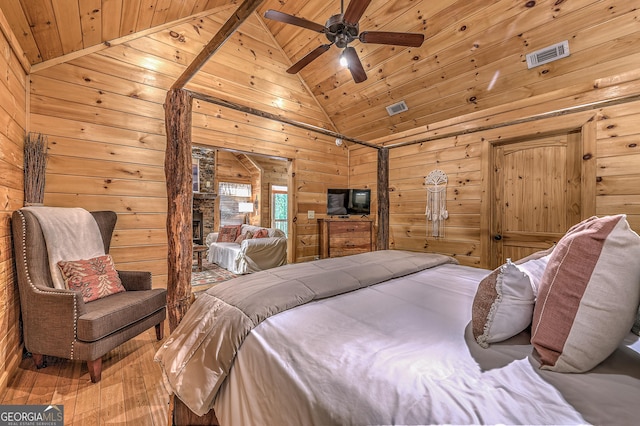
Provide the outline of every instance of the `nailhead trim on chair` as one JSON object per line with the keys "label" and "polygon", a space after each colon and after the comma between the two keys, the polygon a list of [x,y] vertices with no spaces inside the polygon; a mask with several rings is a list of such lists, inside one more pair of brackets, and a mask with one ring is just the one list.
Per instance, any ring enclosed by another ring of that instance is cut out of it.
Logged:
{"label": "nailhead trim on chair", "polygon": [[[24,264],[25,274],[27,281],[34,291],[40,293],[44,293],[35,286],[32,281],[29,272],[27,265],[26,246],[26,220],[22,211],[18,210],[18,215],[19,213],[21,219],[23,232],[22,238],[23,248],[23,253],[22,253]],[[69,359],[74,360],[74,347],[77,340],[75,336],[77,336],[77,321],[78,317],[77,312],[77,300],[75,296],[71,295],[73,298],[74,309],[73,310],[74,315],[73,322],[74,335],[74,340],[71,342],[70,355]],[[54,292],[46,292],[49,293],[53,293],[58,294],[64,296],[69,296],[68,293],[57,292],[53,291]]]}

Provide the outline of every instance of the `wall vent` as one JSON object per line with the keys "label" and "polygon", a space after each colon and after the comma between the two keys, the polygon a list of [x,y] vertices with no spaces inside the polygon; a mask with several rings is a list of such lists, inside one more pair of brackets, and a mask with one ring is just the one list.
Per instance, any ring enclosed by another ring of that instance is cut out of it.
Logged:
{"label": "wall vent", "polygon": [[540,65],[544,64],[566,57],[570,55],[568,41],[564,41],[539,50],[526,55],[526,59],[529,70],[530,69]]}
{"label": "wall vent", "polygon": [[392,116],[408,110],[408,107],[404,101],[401,101],[394,104],[387,106],[386,107],[387,113],[388,111],[389,116]]}

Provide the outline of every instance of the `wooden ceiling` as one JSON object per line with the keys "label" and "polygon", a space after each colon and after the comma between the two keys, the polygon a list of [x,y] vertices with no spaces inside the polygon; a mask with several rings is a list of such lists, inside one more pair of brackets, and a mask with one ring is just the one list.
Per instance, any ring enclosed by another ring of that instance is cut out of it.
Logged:
{"label": "wooden ceiling", "polygon": [[[571,85],[571,79],[550,79],[561,75],[588,72],[588,61],[579,60],[594,54],[615,55],[615,47],[604,43],[616,37],[631,39],[630,16],[640,5],[638,0],[623,2],[611,0],[372,0],[360,21],[360,31],[419,32],[425,34],[425,42],[419,49],[352,42],[366,70],[368,79],[355,85],[349,72],[338,64],[340,50],[335,45],[298,74],[338,132],[347,136],[370,141],[420,126],[424,126],[561,89],[562,84]],[[120,38],[167,28],[187,18],[224,10],[227,17],[242,1],[236,0],[1,0],[0,7],[31,64],[47,63]],[[310,30],[265,19],[264,11],[274,9],[324,25],[329,17],[340,12],[340,0],[264,0],[255,15],[279,45],[291,64],[328,40],[323,35]],[[564,40],[570,40],[571,58],[529,70],[526,65],[525,54]],[[385,107],[403,99],[410,109],[406,112],[390,117]]]}

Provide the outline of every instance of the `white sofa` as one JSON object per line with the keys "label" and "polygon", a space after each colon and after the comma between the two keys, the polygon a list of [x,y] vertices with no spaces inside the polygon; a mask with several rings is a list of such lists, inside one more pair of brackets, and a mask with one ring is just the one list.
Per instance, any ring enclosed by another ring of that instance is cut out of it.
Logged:
{"label": "white sofa", "polygon": [[251,225],[243,224],[241,228],[241,235],[250,230],[254,234],[261,229],[266,229],[269,237],[245,239],[240,244],[233,242],[217,242],[218,232],[208,234],[205,241],[209,248],[207,257],[208,261],[226,269],[235,274],[245,274],[284,265],[287,263],[287,243],[286,236],[281,230],[274,228],[265,228]]}

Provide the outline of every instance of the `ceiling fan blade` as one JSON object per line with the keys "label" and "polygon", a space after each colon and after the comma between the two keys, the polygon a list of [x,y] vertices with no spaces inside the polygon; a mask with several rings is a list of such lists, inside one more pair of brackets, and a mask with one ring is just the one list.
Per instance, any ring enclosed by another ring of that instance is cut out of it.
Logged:
{"label": "ceiling fan blade", "polygon": [[415,33],[380,32],[371,31],[373,32],[363,31],[359,36],[359,40],[364,43],[368,43],[383,44],[416,47],[420,47],[424,41],[424,34]]}
{"label": "ceiling fan blade", "polygon": [[327,51],[331,45],[329,44],[318,46],[318,47],[306,55],[296,63],[290,67],[286,72],[290,74],[295,74],[297,73],[311,62]]}
{"label": "ceiling fan blade", "polygon": [[281,22],[283,23],[295,25],[301,27],[315,31],[320,33],[324,33],[326,31],[326,27],[317,23],[301,18],[281,12],[274,10],[267,10],[264,15],[265,18]]}
{"label": "ceiling fan blade", "polygon": [[357,24],[360,19],[371,2],[371,0],[351,0],[344,14],[343,20],[346,23],[353,25]]}
{"label": "ceiling fan blade", "polygon": [[358,56],[356,50],[352,47],[345,47],[343,54],[347,61],[349,70],[356,84],[365,81],[367,77],[366,73]]}

